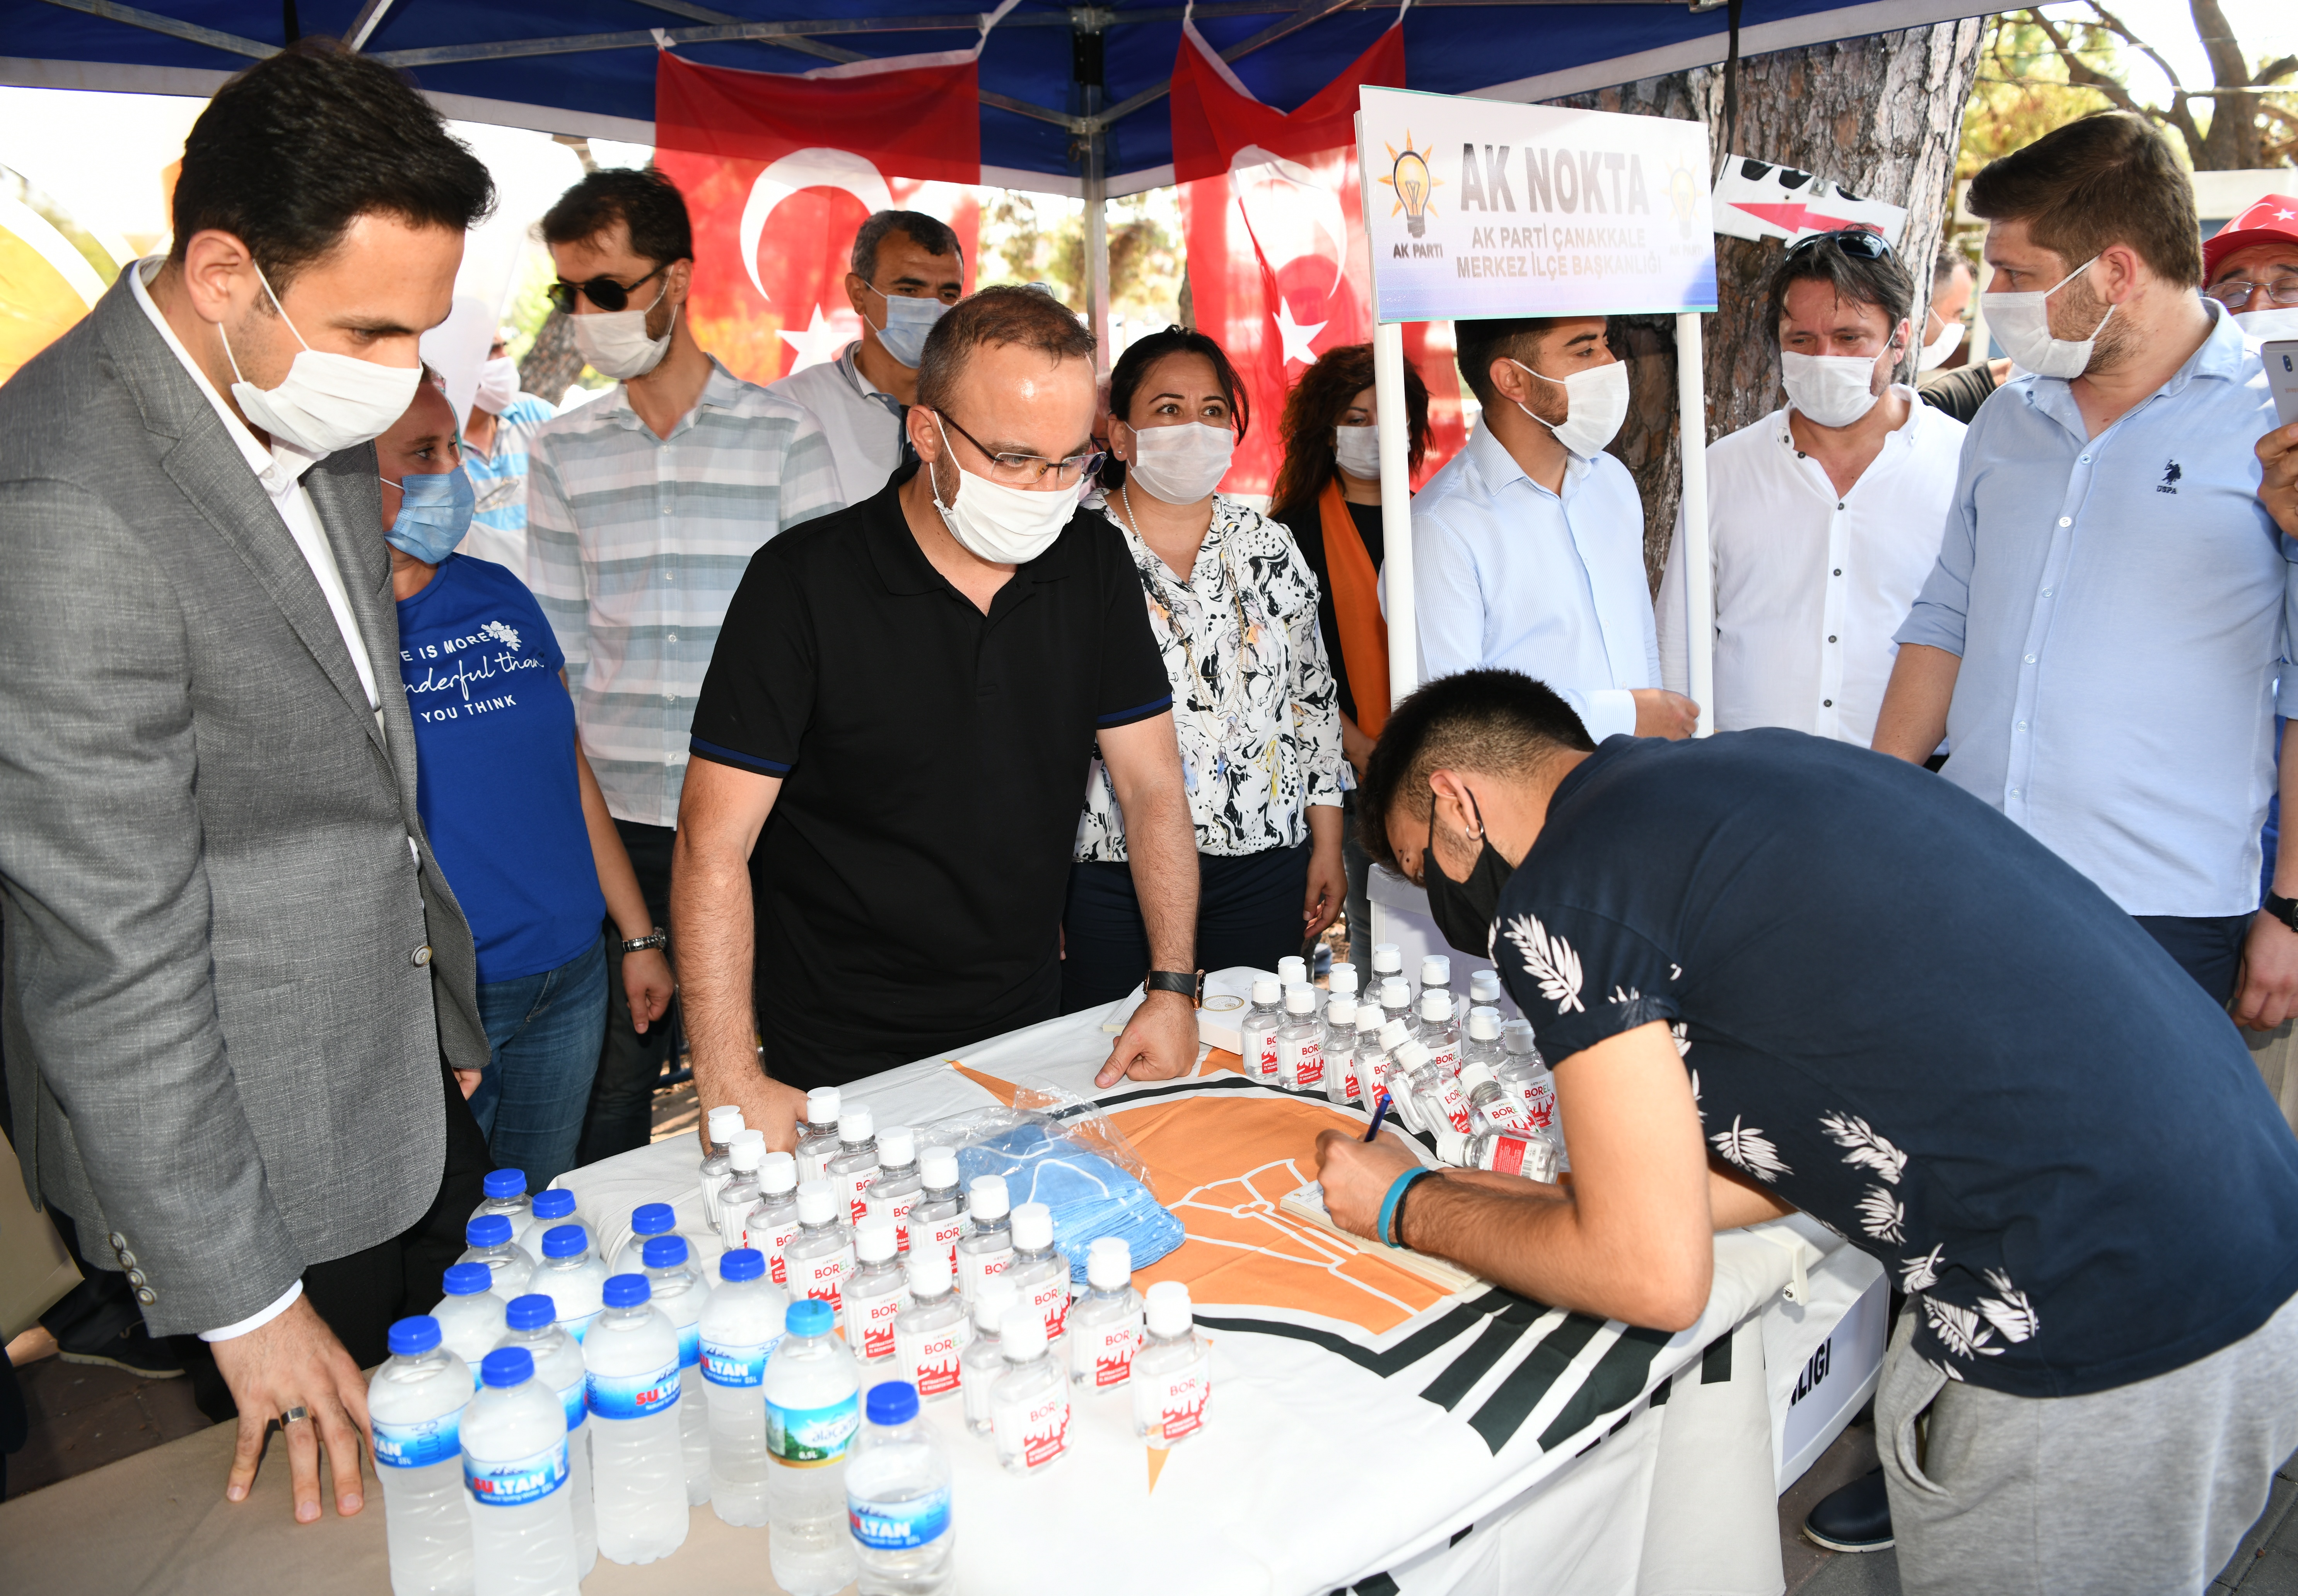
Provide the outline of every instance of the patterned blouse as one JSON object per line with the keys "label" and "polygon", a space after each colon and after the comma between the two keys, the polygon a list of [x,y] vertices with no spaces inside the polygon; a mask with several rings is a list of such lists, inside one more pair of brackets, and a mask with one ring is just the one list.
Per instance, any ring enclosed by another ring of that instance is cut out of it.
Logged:
{"label": "patterned blouse", "polygon": [[[1318,627],[1318,584],[1288,530],[1231,498],[1215,496],[1213,519],[1187,582],[1180,580],[1127,523],[1120,499],[1111,499],[1103,511],[1124,535],[1140,576],[1150,621],[1173,687],[1179,751],[1201,853],[1228,858],[1299,844],[1308,838],[1307,806],[1341,804],[1344,770],[1335,685]],[[1121,862],[1128,859],[1121,810],[1102,761],[1094,759],[1073,858],[1079,861]]]}

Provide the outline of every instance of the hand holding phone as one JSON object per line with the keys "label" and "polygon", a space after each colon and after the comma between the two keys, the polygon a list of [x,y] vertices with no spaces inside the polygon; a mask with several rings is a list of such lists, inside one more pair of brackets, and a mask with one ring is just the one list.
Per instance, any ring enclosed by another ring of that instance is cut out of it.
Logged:
{"label": "hand holding phone", "polygon": [[2275,399],[2280,425],[2286,426],[2298,423],[2298,339],[2269,341],[2261,345],[2261,354],[2268,373],[2269,390]]}

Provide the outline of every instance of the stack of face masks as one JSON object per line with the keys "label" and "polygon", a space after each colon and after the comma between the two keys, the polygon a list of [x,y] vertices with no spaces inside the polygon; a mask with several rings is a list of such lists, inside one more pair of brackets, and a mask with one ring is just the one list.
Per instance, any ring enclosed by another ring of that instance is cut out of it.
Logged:
{"label": "stack of face masks", "polygon": [[1055,1244],[1070,1263],[1072,1280],[1085,1281],[1090,1242],[1108,1235],[1127,1240],[1134,1269],[1141,1269],[1170,1253],[1186,1238],[1180,1222],[1155,1198],[1127,1163],[1136,1163],[1122,1140],[1096,1113],[1072,1131],[1051,1113],[1000,1108],[972,1111],[923,1127],[924,1142],[956,1147],[962,1190],[979,1175],[1004,1176],[1012,1205],[1041,1201],[1052,1210]]}

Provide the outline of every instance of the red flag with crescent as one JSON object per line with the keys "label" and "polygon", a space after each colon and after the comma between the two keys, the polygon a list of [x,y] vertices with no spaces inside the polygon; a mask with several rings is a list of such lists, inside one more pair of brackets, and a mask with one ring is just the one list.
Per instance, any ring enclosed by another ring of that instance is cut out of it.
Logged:
{"label": "red flag with crescent", "polygon": [[[1333,82],[1290,114],[1255,99],[1194,27],[1185,23],[1170,90],[1174,166],[1181,202],[1194,323],[1221,343],[1248,384],[1254,422],[1222,486],[1230,493],[1267,493],[1282,456],[1277,425],[1286,392],[1325,350],[1369,341],[1376,326],[1352,126],[1361,84],[1403,86],[1406,64],[1402,29],[1393,25]],[[1423,473],[1449,458],[1465,439],[1448,324],[1411,324],[1406,327],[1406,351],[1430,389],[1432,435]]]}
{"label": "red flag with crescent", "polygon": [[971,274],[977,245],[980,171],[977,51],[854,63],[793,77],[698,65],[663,51],[657,63],[656,162],[686,195],[697,249],[689,320],[698,342],[740,376],[762,384],[829,358],[861,333],[843,286],[853,236],[869,213],[891,207],[933,214],[956,229]]}

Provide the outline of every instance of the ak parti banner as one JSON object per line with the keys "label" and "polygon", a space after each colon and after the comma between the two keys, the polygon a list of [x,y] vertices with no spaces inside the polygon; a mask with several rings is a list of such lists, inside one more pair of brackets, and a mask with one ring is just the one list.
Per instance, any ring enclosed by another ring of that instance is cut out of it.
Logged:
{"label": "ak parti banner", "polygon": [[854,236],[867,215],[885,208],[919,210],[948,223],[958,234],[971,276],[977,248],[980,169],[977,52],[968,51],[858,63],[793,77],[697,65],[665,51],[657,57],[656,163],[683,192],[692,218],[697,253],[689,321],[699,344],[740,376],[762,384],[836,356],[860,331],[843,285]]}
{"label": "ak parti banner", "polygon": [[[1255,99],[1192,25],[1185,24],[1171,82],[1172,144],[1196,325],[1219,341],[1247,383],[1254,422],[1223,485],[1226,492],[1266,494],[1280,463],[1277,424],[1286,392],[1324,350],[1370,341],[1376,323],[1352,124],[1361,84],[1400,87],[1406,78],[1402,28],[1392,27],[1333,82],[1294,112],[1281,112]],[[1459,448],[1465,435],[1449,325],[1411,324],[1405,328],[1406,352],[1430,390],[1432,432],[1423,476]]]}

